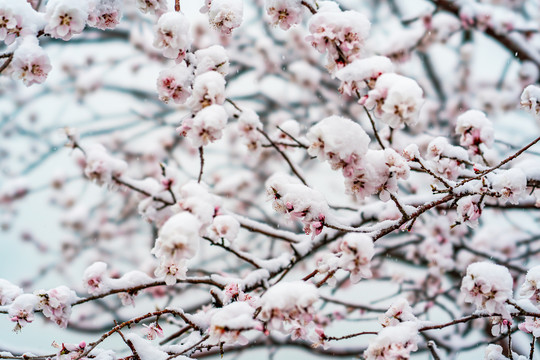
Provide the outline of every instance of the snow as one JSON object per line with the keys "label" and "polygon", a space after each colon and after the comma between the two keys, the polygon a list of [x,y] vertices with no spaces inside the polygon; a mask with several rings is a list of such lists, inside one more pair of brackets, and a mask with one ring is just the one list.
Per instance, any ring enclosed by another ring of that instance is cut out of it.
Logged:
{"label": "snow", "polygon": [[152,345],[150,341],[144,339],[138,335],[134,333],[125,334],[125,338],[129,341],[131,341],[141,360],[165,360],[170,356],[165,352],[160,350],[156,347]]}

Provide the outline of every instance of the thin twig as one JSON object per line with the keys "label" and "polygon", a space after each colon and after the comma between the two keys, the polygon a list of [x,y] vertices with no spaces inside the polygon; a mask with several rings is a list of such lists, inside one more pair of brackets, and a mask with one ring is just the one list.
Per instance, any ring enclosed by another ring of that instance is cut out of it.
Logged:
{"label": "thin twig", "polygon": [[199,150],[200,164],[200,169],[198,178],[197,182],[200,183],[202,178],[204,166],[204,153],[203,146],[200,146],[198,150]]}
{"label": "thin twig", "polygon": [[285,160],[288,164],[291,170],[298,178],[303,184],[307,186],[307,183],[303,177],[298,171],[295,166],[284,152],[276,145],[264,131],[258,128],[257,127],[257,131],[263,135]]}

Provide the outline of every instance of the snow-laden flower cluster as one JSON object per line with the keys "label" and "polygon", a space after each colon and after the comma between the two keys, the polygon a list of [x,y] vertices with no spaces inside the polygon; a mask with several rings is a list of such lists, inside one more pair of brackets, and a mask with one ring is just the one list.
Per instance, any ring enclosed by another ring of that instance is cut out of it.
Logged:
{"label": "snow-laden flower cluster", "polygon": [[167,7],[167,1],[165,0],[136,0],[137,5],[140,11],[144,13],[149,13],[158,15],[158,16],[166,12],[168,8]]}
{"label": "snow-laden flower cluster", "polygon": [[505,204],[507,201],[513,204],[518,204],[521,197],[526,193],[527,181],[527,177],[523,170],[516,168],[505,170],[501,170],[489,177],[494,191],[495,191],[500,195],[500,198]]}
{"label": "snow-laden flower cluster", "polygon": [[322,232],[327,217],[329,212],[329,207],[323,195],[317,191],[312,189],[307,186],[300,183],[297,179],[287,175],[278,173],[269,178],[266,182],[266,188],[269,200],[272,200],[272,205],[275,211],[282,214],[287,214],[293,220],[300,220],[304,225],[304,233],[310,234],[314,237]]}
{"label": "snow-laden flower cluster", "polygon": [[95,262],[86,269],[83,275],[83,285],[87,290],[90,294],[95,295],[103,294],[110,290],[111,283],[110,278],[107,273],[107,264],[103,262]]}
{"label": "snow-laden flower cluster", "polygon": [[192,95],[188,102],[188,106],[191,108],[193,113],[195,113],[205,107],[212,105],[222,105],[225,100],[225,80],[223,75],[216,71],[209,71],[197,76],[194,81]]}
{"label": "snow-laden flower cluster", "polygon": [[22,289],[15,285],[4,279],[0,279],[0,306],[8,305],[12,303],[17,297],[23,293]]}
{"label": "snow-laden flower cluster", "polygon": [[379,194],[380,200],[387,201],[398,192],[398,179],[408,179],[410,169],[405,159],[394,150],[388,147],[384,150],[369,150],[365,155],[360,166],[354,172],[351,176],[345,179],[346,192],[359,200],[365,199],[367,197],[375,194]]}
{"label": "snow-laden flower cluster", "polygon": [[249,108],[244,108],[242,112],[238,118],[237,125],[239,131],[248,150],[253,153],[258,153],[262,148],[261,143],[263,136],[258,130],[262,130],[263,126],[257,113],[253,110]]}
{"label": "snow-laden flower cluster", "polygon": [[280,29],[287,30],[292,26],[300,23],[302,19],[303,10],[303,6],[300,0],[265,0],[265,8],[268,15],[270,16],[271,22],[274,25],[279,25]]}
{"label": "snow-laden flower cluster", "polygon": [[187,271],[187,261],[195,256],[199,247],[199,232],[201,227],[201,223],[195,216],[188,212],[184,211],[172,216],[161,228],[154,247],[151,252],[158,258],[160,262],[158,267],[155,272],[156,277],[164,277],[167,285],[174,285],[178,279],[184,279]]}
{"label": "snow-laden flower cluster", "polygon": [[465,224],[471,227],[476,227],[478,224],[478,219],[480,218],[484,204],[485,203],[481,202],[482,196],[480,195],[474,195],[470,196],[464,197],[458,200],[456,212],[457,212],[457,217],[456,221],[460,224]]}
{"label": "snow-laden flower cluster", "polygon": [[210,235],[219,239],[225,239],[232,243],[236,239],[240,228],[239,222],[233,216],[229,215],[218,215],[214,217],[214,218],[209,230]]}
{"label": "snow-laden flower cluster", "polygon": [[224,76],[228,75],[229,68],[229,58],[226,51],[222,46],[218,45],[214,45],[209,47],[202,49],[197,50],[194,54],[196,59],[196,68],[195,75],[200,75],[203,73],[210,71],[215,71],[219,73]]}
{"label": "snow-laden flower cluster", "polygon": [[103,145],[97,143],[89,145],[85,148],[86,162],[84,170],[85,175],[91,180],[100,185],[106,184],[109,185],[114,185],[114,178],[120,178],[127,169],[127,164],[125,161],[117,159],[111,156]]}
{"label": "snow-laden flower cluster", "polygon": [[214,311],[210,316],[210,325],[208,330],[210,337],[208,341],[212,344],[218,344],[221,342],[228,344],[238,343],[244,345],[248,343],[248,339],[242,335],[242,331],[246,331],[252,329],[259,328],[260,326],[259,322],[253,319],[255,309],[246,302],[239,301],[232,303]]}
{"label": "snow-laden flower cluster", "polygon": [[179,129],[180,135],[187,137],[195,148],[208,145],[210,142],[214,142],[222,137],[222,133],[227,123],[228,115],[225,109],[222,105],[209,105],[200,110],[192,117],[186,118]]}
{"label": "snow-laden flower cluster", "polygon": [[418,344],[418,326],[416,322],[406,321],[395,325],[386,327],[380,331],[375,339],[371,340],[368,347],[364,353],[365,360],[386,360],[401,359],[405,360],[410,358],[410,354],[418,349],[417,342]]}
{"label": "snow-laden flower cluster", "polygon": [[14,53],[12,68],[13,69],[12,76],[14,78],[22,80],[25,85],[29,86],[36,83],[41,84],[46,80],[48,74],[51,69],[50,61],[48,56],[44,50],[39,46],[37,38],[31,36],[23,37],[23,41]]}
{"label": "snow-laden flower cluster", "polygon": [[460,137],[460,145],[468,149],[469,153],[472,155],[482,154],[485,150],[485,148],[489,148],[492,146],[494,139],[494,132],[492,123],[483,112],[476,110],[469,110],[458,117],[456,125],[456,132]]}
{"label": "snow-laden flower cluster", "polygon": [[208,12],[210,24],[220,31],[223,35],[230,35],[234,29],[239,27],[241,25],[243,18],[243,0],[212,0]]}
{"label": "snow-laden flower cluster", "polygon": [[318,273],[329,277],[328,281],[330,285],[335,284],[336,279],[332,276],[339,268],[350,273],[350,282],[357,283],[363,278],[370,278],[372,275],[371,268],[371,260],[375,254],[373,241],[370,237],[364,234],[354,233],[349,233],[344,236],[343,240],[339,242],[337,248],[333,250],[333,253],[324,253],[320,255],[317,264],[317,269]]}
{"label": "snow-laden flower cluster", "polygon": [[8,312],[12,322],[16,322],[15,326],[14,331],[20,331],[26,324],[31,323],[34,319],[34,315],[35,307],[38,302],[38,297],[32,294],[22,294],[17,296],[13,302],[9,307]]}
{"label": "snow-laden flower cluster", "polygon": [[538,119],[540,118],[540,87],[533,85],[528,85],[523,91],[521,95],[521,106],[526,109],[531,113]]}
{"label": "snow-laden flower cluster", "polygon": [[379,321],[383,327],[396,326],[401,323],[409,321],[412,322],[418,321],[416,317],[413,313],[413,311],[408,302],[405,298],[400,298],[395,301],[385,313],[379,317]]}
{"label": "snow-laden flower cluster", "polygon": [[65,286],[60,286],[49,290],[48,291],[40,290],[34,293],[39,299],[39,301],[34,308],[37,310],[42,310],[44,316],[48,318],[62,328],[66,328],[71,314],[71,304],[75,301],[77,297],[74,291]]}
{"label": "snow-laden flower cluster", "polygon": [[88,2],[83,0],[51,0],[47,2],[45,17],[47,21],[47,25],[44,30],[49,35],[54,38],[59,38],[66,41],[71,39],[73,35],[80,34],[84,28],[89,15],[88,12]]}
{"label": "snow-laden flower cluster", "polygon": [[341,169],[345,177],[352,176],[355,170],[359,167],[361,160],[368,150],[370,139],[360,125],[347,118],[336,116],[330,116],[312,126],[306,136],[309,142],[308,153],[312,156],[316,156],[321,161],[328,161],[334,170]]}
{"label": "snow-laden flower cluster", "polygon": [[391,148],[383,150],[368,150],[370,139],[360,125],[346,118],[335,116],[331,116],[319,122],[310,129],[306,136],[309,142],[308,154],[316,156],[322,161],[328,161],[334,170],[341,169],[344,177],[347,192],[358,199],[363,199],[368,196],[378,193],[384,201],[389,200],[389,194],[397,193],[397,179],[407,179],[409,172],[409,167],[405,159]]}
{"label": "snow-laden flower cluster", "polygon": [[507,319],[510,315],[506,307],[506,301],[512,298],[512,292],[513,280],[511,275],[506,267],[488,262],[477,262],[468,266],[466,275],[463,279],[461,289],[465,302],[471,303],[475,304],[478,310],[485,310],[490,314],[495,314],[500,315]]}
{"label": "snow-laden flower cluster", "polygon": [[535,266],[528,271],[526,277],[524,284],[521,286],[519,294],[522,297],[530,300],[532,304],[536,306],[536,307],[540,307],[540,266]]}
{"label": "snow-laden flower cluster", "polygon": [[423,103],[423,91],[415,80],[404,76],[393,73],[386,73],[379,76],[376,81],[374,88],[368,92],[368,94],[359,100],[360,104],[365,105],[367,108],[374,109],[375,114],[383,122],[392,128],[401,128],[404,124],[411,126],[417,123],[419,111]]}
{"label": "snow-laden flower cluster", "polygon": [[313,317],[315,312],[313,305],[319,298],[317,289],[313,284],[302,281],[295,281],[291,282],[281,282],[273,286],[261,297],[260,302],[261,309],[259,318],[266,322],[266,328],[292,334],[297,338],[306,338],[310,332],[314,329]]}
{"label": "snow-laden flower cluster", "polygon": [[41,17],[31,6],[28,2],[15,0],[4,0],[0,5],[0,41],[3,41],[5,45],[10,45],[14,43],[17,38],[22,37],[36,33],[39,27],[44,26],[44,21]]}
{"label": "snow-laden flower cluster", "polygon": [[95,0],[90,4],[90,8],[87,22],[89,26],[97,28],[103,30],[110,29],[114,29],[119,23],[122,16],[122,0]]}
{"label": "snow-laden flower cluster", "polygon": [[390,59],[384,56],[374,56],[363,59],[356,60],[337,71],[335,75],[342,83],[339,89],[340,92],[350,96],[355,96],[356,92],[367,87],[374,88],[377,80],[382,74],[393,72],[394,67]]}
{"label": "snow-laden flower cluster", "polygon": [[317,13],[311,17],[308,25],[310,33],[306,40],[321,53],[327,52],[328,65],[327,66],[332,72],[357,59],[361,58],[364,44],[367,37],[368,37],[371,24],[367,18],[361,13],[354,11],[341,11],[336,3],[330,2],[324,2]]}
{"label": "snow-laden flower cluster", "polygon": [[451,145],[445,137],[437,137],[430,141],[427,147],[426,156],[429,162],[428,163],[434,172],[439,174],[450,180],[456,180],[465,167],[465,165],[469,160],[468,152],[463,147]]}
{"label": "snow-laden flower cluster", "polygon": [[155,27],[155,37],[153,45],[157,48],[162,49],[162,55],[170,59],[174,59],[178,63],[182,61],[185,57],[187,52],[191,46],[192,38],[190,30],[190,23],[187,17],[182,12],[167,12],[160,17]]}
{"label": "snow-laden flower cluster", "polygon": [[193,76],[190,69],[187,66],[185,62],[182,62],[170,68],[162,70],[159,74],[157,81],[157,89],[160,100],[167,103],[171,100],[178,104],[184,104],[191,94],[191,87],[193,80]]}

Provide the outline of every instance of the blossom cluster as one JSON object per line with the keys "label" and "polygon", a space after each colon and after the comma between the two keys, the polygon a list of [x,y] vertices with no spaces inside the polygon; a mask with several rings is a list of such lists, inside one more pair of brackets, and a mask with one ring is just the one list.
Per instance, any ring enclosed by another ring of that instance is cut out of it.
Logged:
{"label": "blossom cluster", "polygon": [[322,232],[329,212],[329,207],[323,195],[307,186],[300,183],[297,179],[287,175],[278,173],[269,178],[266,182],[266,186],[268,197],[272,201],[272,205],[275,211],[282,214],[287,214],[291,220],[300,220],[304,225],[304,233],[310,234],[314,237]]}

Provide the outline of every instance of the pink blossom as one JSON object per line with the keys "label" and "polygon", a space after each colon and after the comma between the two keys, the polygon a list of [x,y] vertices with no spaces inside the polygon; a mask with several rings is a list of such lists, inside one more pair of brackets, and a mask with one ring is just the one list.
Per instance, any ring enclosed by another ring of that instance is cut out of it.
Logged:
{"label": "pink blossom", "polygon": [[119,24],[122,13],[121,10],[121,0],[96,0],[93,7],[89,12],[88,25],[103,30],[109,29],[113,29]]}
{"label": "pink blossom", "polygon": [[477,262],[468,266],[466,275],[463,279],[461,287],[461,291],[464,296],[465,301],[476,305],[478,309],[485,310],[490,314],[496,314],[501,315],[505,318],[510,317],[506,307],[505,302],[512,298],[512,288],[513,282],[512,277],[506,267],[487,262]]}
{"label": "pink blossom", "polygon": [[157,88],[160,100],[167,103],[172,99],[176,104],[183,104],[191,94],[191,84],[193,79],[193,75],[184,62],[181,63],[171,68],[160,71],[157,81]]}
{"label": "pink blossom", "polygon": [[279,25],[281,29],[288,30],[292,26],[297,24],[301,22],[302,18],[303,7],[300,0],[266,0],[265,6],[267,14],[270,16],[273,25]]}
{"label": "pink blossom", "polygon": [[36,83],[43,83],[46,79],[51,67],[49,59],[46,53],[38,44],[37,39],[30,37],[25,37],[21,45],[17,49],[14,54],[12,66],[13,68],[13,72],[12,76],[17,79],[21,79],[26,86],[30,86]]}
{"label": "pink blossom", "polygon": [[59,38],[66,41],[70,39],[73,35],[81,33],[84,29],[87,18],[88,18],[87,5],[83,0],[50,0],[47,4],[45,17],[48,23],[45,28],[45,32],[49,34],[54,38]]}
{"label": "pink blossom", "polygon": [[163,330],[157,322],[154,322],[149,325],[143,324],[143,327],[145,327],[145,337],[149,340],[153,340],[157,338],[155,337],[160,337],[161,339],[164,335]]}
{"label": "pink blossom", "polygon": [[155,28],[155,38],[153,44],[156,48],[162,49],[163,56],[176,60],[177,63],[181,62],[185,57],[186,53],[189,49],[192,41],[190,29],[190,24],[188,18],[180,12],[167,12],[160,17]]}
{"label": "pink blossom", "polygon": [[35,293],[40,299],[36,307],[37,310],[42,310],[44,316],[54,322],[62,328],[66,328],[71,314],[71,304],[76,298],[76,293],[65,286],[59,286],[59,287],[46,291],[42,290]]}

